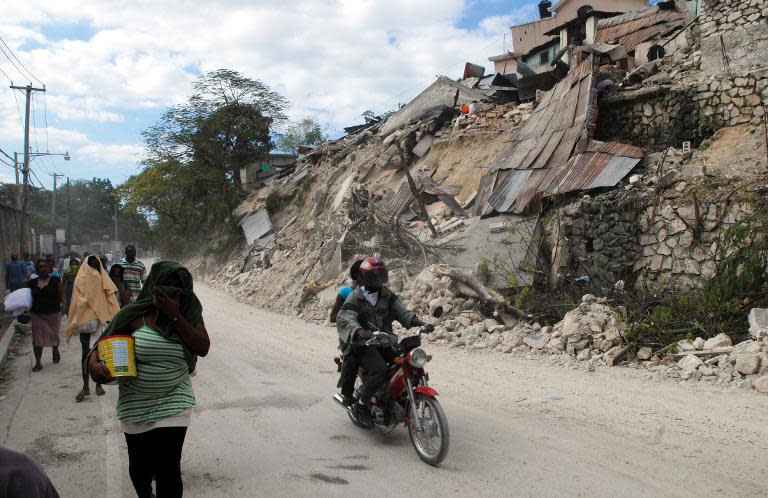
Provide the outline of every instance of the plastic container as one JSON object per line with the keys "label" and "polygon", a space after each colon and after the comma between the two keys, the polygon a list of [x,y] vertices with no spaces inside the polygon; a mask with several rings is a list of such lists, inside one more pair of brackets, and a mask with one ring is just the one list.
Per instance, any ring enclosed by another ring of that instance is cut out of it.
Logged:
{"label": "plastic container", "polygon": [[98,344],[99,357],[105,364],[113,377],[133,377],[137,376],[137,372],[135,358],[135,340],[133,336],[127,335],[113,335],[99,339]]}

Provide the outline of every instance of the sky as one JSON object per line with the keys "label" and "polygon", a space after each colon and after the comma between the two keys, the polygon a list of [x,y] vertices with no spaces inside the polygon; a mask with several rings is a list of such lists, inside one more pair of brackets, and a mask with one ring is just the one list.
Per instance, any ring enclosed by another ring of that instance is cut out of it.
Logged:
{"label": "sky", "polygon": [[[265,83],[291,101],[290,118],[315,115],[330,136],[339,136],[343,127],[360,123],[363,111],[384,112],[410,100],[440,75],[458,78],[466,61],[485,66],[488,74],[494,68],[487,58],[501,53],[509,47],[509,26],[536,18],[536,3],[525,0],[250,0],[131,0],[3,0],[3,15],[0,19],[0,83],[0,149],[10,155],[23,151],[24,92],[10,90],[10,84],[43,86],[47,92],[33,93],[31,148],[33,152],[70,153],[70,162],[59,156],[39,156],[31,162],[33,184],[51,189],[53,172],[76,178],[109,178],[116,184],[141,171],[139,163],[143,156],[141,132],[158,120],[167,107],[184,102],[191,92],[191,82],[203,73],[220,68],[232,69]],[[0,181],[14,181],[14,170],[0,162]]]}

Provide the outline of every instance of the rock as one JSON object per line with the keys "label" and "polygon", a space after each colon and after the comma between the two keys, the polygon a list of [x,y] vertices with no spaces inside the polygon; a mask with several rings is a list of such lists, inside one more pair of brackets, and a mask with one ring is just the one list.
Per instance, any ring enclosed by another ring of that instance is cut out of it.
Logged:
{"label": "rock", "polygon": [[759,392],[764,394],[768,394],[768,374],[760,377],[752,382],[752,387]]}
{"label": "rock", "polygon": [[704,339],[700,337],[697,337],[693,342],[693,346],[698,350],[702,350],[705,343]]}
{"label": "rock", "polygon": [[501,342],[499,338],[496,336],[491,336],[487,341],[487,345],[488,349],[493,349],[497,347]]}
{"label": "rock", "polygon": [[549,334],[541,334],[535,335],[528,336],[523,339],[523,343],[533,349],[543,349],[548,342],[550,338]]}
{"label": "rock", "polygon": [[492,334],[499,334],[505,331],[506,331],[507,327],[504,325],[497,325],[487,330]]}
{"label": "rock", "polygon": [[590,359],[591,357],[591,351],[588,349],[583,349],[577,352],[576,359],[579,361],[586,361]]}
{"label": "rock", "polygon": [[582,303],[595,303],[597,299],[594,295],[590,294],[587,294],[582,297]]}
{"label": "rock", "polygon": [[578,351],[588,348],[592,340],[591,336],[583,336],[577,340],[576,339],[577,336],[571,336],[568,340],[566,350],[570,355]]}
{"label": "rock", "polygon": [[697,371],[690,372],[690,379],[696,381],[700,381],[703,375],[701,370],[695,370]]}
{"label": "rock", "polygon": [[704,367],[699,370],[703,376],[707,377],[716,375],[716,371],[714,368],[710,367]]}
{"label": "rock", "polygon": [[637,356],[638,360],[648,360],[651,358],[652,354],[652,348],[648,347],[642,347],[637,351]]}
{"label": "rock", "polygon": [[703,346],[703,350],[711,350],[720,347],[731,346],[732,344],[731,338],[722,332],[714,337],[706,340]]}
{"label": "rock", "polygon": [[691,373],[697,370],[699,366],[703,365],[703,361],[698,357],[694,355],[689,354],[677,362],[677,366],[686,372]]}
{"label": "rock", "polygon": [[486,319],[482,322],[486,330],[490,332],[493,328],[494,327],[498,326],[500,324],[494,319]]}
{"label": "rock", "polygon": [[518,331],[505,331],[500,336],[501,340],[501,344],[506,348],[513,349],[519,346],[523,343],[524,335]]}
{"label": "rock", "polygon": [[443,325],[444,329],[448,331],[452,331],[456,330],[458,323],[456,320],[446,320]]}
{"label": "rock", "polygon": [[678,347],[678,351],[681,352],[696,351],[697,349],[693,344],[692,342],[686,339],[685,339],[678,341],[677,345]]}
{"label": "rock", "polygon": [[753,353],[741,353],[736,355],[736,359],[735,366],[736,370],[746,375],[756,374],[760,368],[760,356]]}
{"label": "rock", "polygon": [[756,339],[760,336],[765,336],[768,331],[768,308],[752,308],[749,313],[748,318],[749,328],[749,332],[752,337]]}
{"label": "rock", "polygon": [[564,350],[565,344],[562,338],[556,337],[558,338],[551,338],[547,344],[545,348],[546,351],[553,354],[560,353]]}

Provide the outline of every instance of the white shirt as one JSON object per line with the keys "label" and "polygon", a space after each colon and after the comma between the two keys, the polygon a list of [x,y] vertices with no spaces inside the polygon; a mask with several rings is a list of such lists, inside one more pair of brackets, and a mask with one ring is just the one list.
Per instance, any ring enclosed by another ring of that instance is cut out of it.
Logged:
{"label": "white shirt", "polygon": [[363,296],[371,305],[376,306],[376,305],[378,301],[379,293],[378,291],[374,292],[372,292],[368,291],[365,287],[362,287]]}

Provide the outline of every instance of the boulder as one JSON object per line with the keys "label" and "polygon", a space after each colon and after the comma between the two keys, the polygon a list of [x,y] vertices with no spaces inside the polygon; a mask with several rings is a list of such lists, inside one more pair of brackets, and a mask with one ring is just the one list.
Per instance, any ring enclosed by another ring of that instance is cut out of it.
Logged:
{"label": "boulder", "polygon": [[756,374],[760,368],[760,355],[753,353],[741,353],[736,355],[736,359],[735,366],[736,370],[746,375]]}
{"label": "boulder", "polygon": [[749,332],[752,337],[757,339],[760,336],[764,336],[768,330],[768,308],[752,308],[749,313],[748,318],[749,328]]}
{"label": "boulder", "polygon": [[560,353],[564,350],[565,344],[562,338],[556,337],[558,338],[551,338],[547,344],[545,348],[546,351],[553,354]]}
{"label": "boulder", "polygon": [[529,347],[533,349],[543,349],[548,342],[550,338],[550,334],[540,334],[528,336],[523,339],[523,343]]}
{"label": "boulder", "polygon": [[592,303],[596,302],[597,298],[593,295],[591,294],[587,294],[582,297],[582,303]]}
{"label": "boulder", "polygon": [[576,355],[576,359],[579,361],[586,361],[590,359],[591,357],[591,351],[588,349],[583,349],[578,351]]}
{"label": "boulder", "polygon": [[501,340],[501,344],[506,348],[512,349],[519,346],[523,343],[524,335],[518,331],[505,331],[500,336]]}
{"label": "boulder", "polygon": [[652,354],[652,348],[648,347],[642,347],[637,351],[637,356],[638,360],[648,360],[651,358]]}
{"label": "boulder", "polygon": [[574,335],[581,335],[581,325],[576,314],[572,311],[566,314],[562,322],[560,321],[561,337],[568,339],[567,338]]}
{"label": "boulder", "polygon": [[456,320],[446,320],[443,325],[445,330],[448,331],[452,331],[456,330],[458,324]]}
{"label": "boulder", "polygon": [[568,353],[572,354],[575,352],[588,348],[592,340],[590,336],[583,336],[577,339],[578,336],[571,336],[568,340],[566,349]]}
{"label": "boulder", "polygon": [[678,351],[682,353],[683,352],[696,351],[697,349],[692,342],[686,339],[685,339],[678,341],[677,345],[678,347]]}
{"label": "boulder", "polygon": [[759,392],[764,394],[768,394],[768,374],[760,377],[752,382],[752,387]]}
{"label": "boulder", "polygon": [[678,361],[677,366],[686,372],[691,373],[697,370],[699,366],[703,365],[703,361],[698,357],[694,355],[689,354]]}
{"label": "boulder", "polygon": [[489,333],[495,334],[499,334],[505,331],[506,331],[507,327],[504,325],[497,325],[493,327],[489,329],[488,328]]}
{"label": "boulder", "polygon": [[693,346],[698,350],[702,350],[705,343],[704,339],[700,337],[697,337],[693,342]]}
{"label": "boulder", "polygon": [[495,327],[499,325],[499,323],[494,319],[485,319],[483,322],[485,329],[490,332]]}
{"label": "boulder", "polygon": [[732,344],[730,337],[723,333],[721,333],[705,341],[703,348],[705,350],[711,350],[720,347],[731,346]]}

